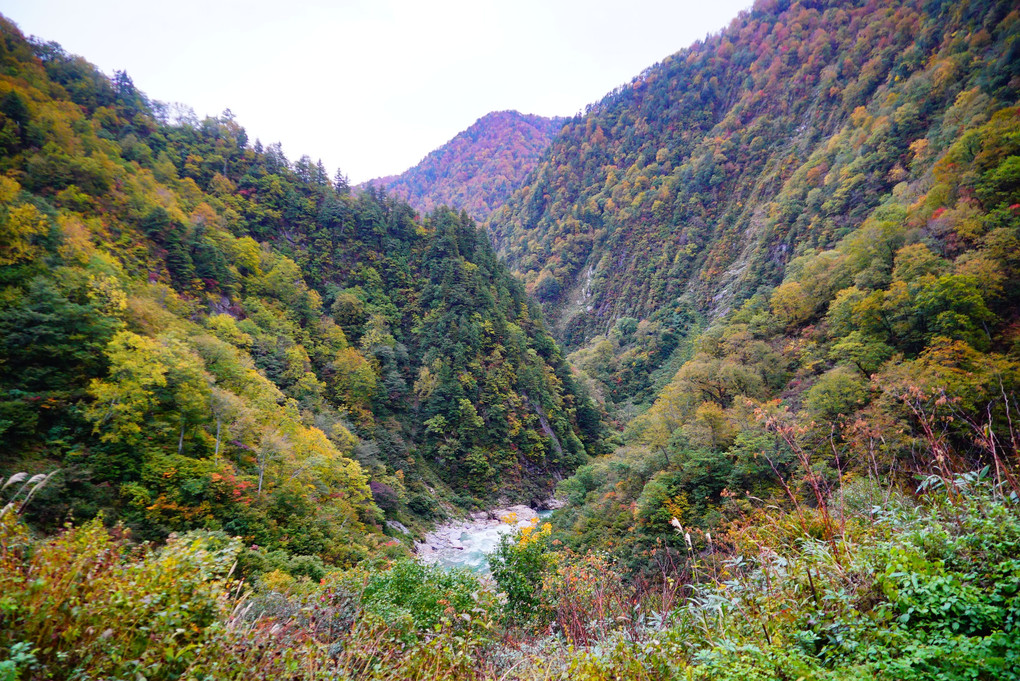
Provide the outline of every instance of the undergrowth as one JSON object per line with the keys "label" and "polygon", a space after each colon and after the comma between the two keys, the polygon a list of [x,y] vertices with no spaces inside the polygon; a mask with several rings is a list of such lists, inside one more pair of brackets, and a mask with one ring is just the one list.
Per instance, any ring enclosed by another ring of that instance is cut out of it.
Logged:
{"label": "undergrowth", "polygon": [[[0,679],[414,679],[863,679],[1017,679],[1020,666],[1020,506],[977,476],[962,476],[917,496],[883,493],[865,479],[845,484],[843,512],[827,519],[841,529],[825,540],[809,529],[826,521],[817,508],[786,512],[772,506],[732,524],[716,537],[680,526],[676,530],[688,548],[686,560],[664,563],[660,581],[630,580],[606,553],[575,554],[552,543],[548,531],[526,531],[518,543],[505,542],[497,552],[495,584],[466,572],[447,572],[406,560],[327,573],[318,581],[273,570],[247,584],[234,573],[240,544],[222,533],[194,532],[174,537],[161,547],[133,544],[123,529],[94,520],[49,538],[35,538],[18,515],[24,504],[13,499],[0,519]],[[18,491],[22,503],[33,488],[30,484]]]}

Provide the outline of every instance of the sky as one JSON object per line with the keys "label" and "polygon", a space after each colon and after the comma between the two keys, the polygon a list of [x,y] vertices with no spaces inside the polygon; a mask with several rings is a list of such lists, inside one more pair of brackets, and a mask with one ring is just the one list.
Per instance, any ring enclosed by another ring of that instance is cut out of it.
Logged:
{"label": "sky", "polygon": [[305,155],[322,162],[330,173],[339,168],[354,183],[402,172],[489,112],[510,109],[547,116],[571,116],[663,58],[728,25],[752,0],[332,0],[178,0],[174,2],[137,0],[0,0],[0,13],[15,22],[25,34],[60,43],[68,52],[83,56],[109,75],[125,69],[139,89],[155,100],[190,106],[200,118],[230,109],[253,141],[280,142],[291,161]]}

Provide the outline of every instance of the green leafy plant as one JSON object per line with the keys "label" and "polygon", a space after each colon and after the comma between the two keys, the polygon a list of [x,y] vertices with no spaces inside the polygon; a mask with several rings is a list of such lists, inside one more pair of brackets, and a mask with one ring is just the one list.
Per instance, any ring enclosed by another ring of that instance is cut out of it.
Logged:
{"label": "green leafy plant", "polygon": [[542,588],[543,578],[550,569],[552,558],[548,551],[548,541],[551,529],[548,524],[540,528],[533,525],[512,534],[503,534],[496,549],[488,558],[492,576],[507,599],[503,608],[504,621],[520,625],[542,625],[548,617],[543,598]]}

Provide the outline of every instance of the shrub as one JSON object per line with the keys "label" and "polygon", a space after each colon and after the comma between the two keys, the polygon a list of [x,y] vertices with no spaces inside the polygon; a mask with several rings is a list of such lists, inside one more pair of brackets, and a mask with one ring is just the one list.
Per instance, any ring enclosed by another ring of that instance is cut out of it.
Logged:
{"label": "shrub", "polygon": [[221,534],[202,532],[172,538],[159,550],[128,545],[123,529],[107,530],[97,519],[47,540],[34,541],[12,512],[0,515],[0,649],[13,652],[16,645],[27,643],[36,660],[38,676],[90,678],[141,676],[151,679],[176,679],[199,653],[209,629],[214,629],[221,618],[227,585],[224,580],[239,549],[238,543]]}
{"label": "shrub", "polygon": [[552,611],[559,630],[563,631],[569,642],[580,645],[587,645],[604,638],[621,623],[630,619],[632,590],[623,585],[621,571],[603,553],[589,553],[581,555],[564,555],[554,569],[545,574],[542,586],[543,596]]}
{"label": "shrub", "polygon": [[523,528],[517,535],[506,534],[502,536],[496,549],[489,557],[490,569],[493,577],[506,597],[504,608],[504,621],[514,624],[542,624],[548,616],[542,602],[542,581],[549,568],[551,559],[547,551],[547,541],[552,528],[547,522],[540,530],[533,526]]}
{"label": "shrub", "polygon": [[470,623],[472,618],[483,612],[482,608],[489,598],[478,579],[467,570],[444,570],[438,567],[425,565],[410,559],[396,560],[388,570],[367,572],[362,595],[362,607],[365,612],[378,617],[389,626],[399,629],[413,638],[440,625],[444,621]]}

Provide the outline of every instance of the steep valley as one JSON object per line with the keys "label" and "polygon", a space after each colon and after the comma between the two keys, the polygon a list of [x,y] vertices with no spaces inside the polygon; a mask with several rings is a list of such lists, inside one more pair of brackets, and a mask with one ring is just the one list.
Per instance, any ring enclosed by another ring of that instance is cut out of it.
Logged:
{"label": "steep valley", "polygon": [[[569,120],[491,113],[406,174],[352,189],[343,174],[254,141],[234,117],[183,118],[145,95],[123,71],[108,78],[89,62],[0,22],[0,679],[700,679],[1020,679],[1020,9],[1000,0],[858,2],[759,0],[723,30],[673,54]],[[514,504],[520,514],[501,525],[485,510]],[[541,521],[531,513],[555,495],[559,509]],[[491,568],[486,577],[433,562]]]}

